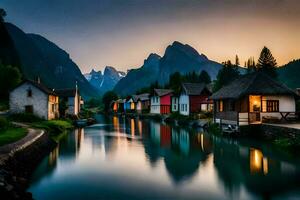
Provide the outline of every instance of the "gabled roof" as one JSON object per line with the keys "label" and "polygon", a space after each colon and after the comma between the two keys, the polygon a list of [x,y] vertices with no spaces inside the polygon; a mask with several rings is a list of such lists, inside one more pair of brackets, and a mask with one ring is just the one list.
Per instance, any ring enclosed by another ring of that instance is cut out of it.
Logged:
{"label": "gabled roof", "polygon": [[201,95],[202,92],[206,90],[207,91],[210,93],[211,93],[209,89],[207,87],[205,83],[182,83],[182,86],[183,92],[184,90],[187,95]]}
{"label": "gabled roof", "polygon": [[146,101],[150,99],[149,98],[150,94],[148,93],[145,93],[137,95],[138,96],[137,99],[138,100],[142,101]]}
{"label": "gabled roof", "polygon": [[57,95],[58,93],[58,96],[63,97],[74,97],[76,94],[76,88],[69,88],[65,89],[56,89],[55,91]]}
{"label": "gabled roof", "polygon": [[229,85],[223,87],[218,91],[211,96],[211,98],[215,100],[218,99],[236,99],[241,97],[245,95],[251,95],[249,94],[258,95],[288,95],[297,96],[297,94],[292,90],[283,84],[273,79],[267,75],[261,72],[255,72],[250,74],[244,75],[230,83]]}
{"label": "gabled roof", "polygon": [[45,94],[52,95],[58,95],[54,92],[53,88],[52,90],[45,86],[44,84],[40,83],[27,79],[27,80],[22,81],[20,84],[15,87],[15,89],[24,84],[24,83],[28,83],[39,89],[41,91],[45,93]]}
{"label": "gabled roof", "polygon": [[154,89],[154,93],[159,96],[164,96],[173,92],[173,90],[169,89]]}
{"label": "gabled roof", "polygon": [[138,99],[138,95],[132,95],[131,98],[133,101],[133,102],[137,102]]}

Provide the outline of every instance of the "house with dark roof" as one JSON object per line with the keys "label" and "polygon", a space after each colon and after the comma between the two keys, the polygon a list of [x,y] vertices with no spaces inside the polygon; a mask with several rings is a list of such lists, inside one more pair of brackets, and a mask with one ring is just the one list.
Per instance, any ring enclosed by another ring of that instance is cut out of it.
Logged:
{"label": "house with dark roof", "polygon": [[173,91],[169,89],[154,89],[151,95],[150,96],[150,113],[157,114],[169,114],[171,111],[171,99]]}
{"label": "house with dark roof", "polygon": [[212,93],[204,83],[183,83],[182,85],[182,89],[181,93],[179,97],[179,112],[181,115],[185,115],[187,116],[191,114],[192,113],[196,113],[203,112],[212,111],[213,103],[209,98],[209,97]]}
{"label": "house with dark roof", "polygon": [[[60,103],[65,105],[65,108],[61,109],[60,108],[61,113],[60,114],[64,116],[65,115],[78,115],[81,109],[82,104],[83,106],[83,101],[80,95],[80,93],[78,88],[77,86],[74,88],[60,89],[56,89],[55,91],[57,95],[58,95],[60,99]],[[62,108],[62,106],[60,107]]]}
{"label": "house with dark roof", "polygon": [[247,125],[256,123],[260,123],[269,118],[276,119],[280,119],[285,118],[289,115],[295,113],[296,109],[296,99],[298,96],[295,92],[283,84],[271,78],[266,74],[259,72],[255,72],[255,73],[244,75],[236,80],[225,86],[211,96],[214,103],[214,121],[223,125],[230,125],[236,128],[243,125]]}
{"label": "house with dark roof", "polygon": [[149,98],[150,94],[148,93],[145,93],[137,95],[136,110],[139,114],[140,113],[143,111],[149,111],[150,107],[150,96]]}
{"label": "house with dark roof", "polygon": [[54,90],[48,88],[44,85],[38,80],[37,82],[29,80],[25,80],[17,86],[10,92],[9,99],[10,113],[14,114],[17,113],[30,113],[35,115],[41,118],[48,120],[54,119],[59,117],[59,98],[57,94],[56,94]]}
{"label": "house with dark roof", "polygon": [[123,113],[124,111],[125,105],[124,107],[124,102],[126,102],[126,100],[124,99],[117,99],[119,100],[112,101],[111,107],[113,112],[117,113],[118,112]]}

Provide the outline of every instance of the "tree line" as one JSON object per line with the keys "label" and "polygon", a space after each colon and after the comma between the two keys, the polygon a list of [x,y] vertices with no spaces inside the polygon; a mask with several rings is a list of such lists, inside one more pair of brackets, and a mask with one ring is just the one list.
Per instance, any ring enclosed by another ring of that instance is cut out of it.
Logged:
{"label": "tree line", "polygon": [[[155,88],[159,88],[172,89],[177,96],[181,90],[182,83],[186,82],[193,83],[200,83],[211,84],[214,93],[238,78],[242,75],[241,71],[244,70],[248,73],[259,72],[265,73],[271,77],[275,79],[277,78],[277,71],[276,73],[277,64],[276,60],[273,56],[270,50],[266,47],[264,47],[261,52],[256,65],[254,57],[250,57],[245,63],[244,68],[240,67],[239,57],[236,55],[235,59],[235,63],[233,63],[229,60],[222,63],[222,67],[219,71],[215,80],[212,82],[211,78],[208,73],[204,70],[200,73],[196,73],[195,71],[185,74],[181,74],[180,72],[176,72],[170,75],[168,83],[164,84],[165,85],[161,84],[157,81],[153,83],[148,87],[145,87],[137,91],[136,94],[151,93]],[[104,105],[105,110],[108,111],[110,102],[118,99],[118,95],[114,91],[110,91],[103,95],[102,102]]]}

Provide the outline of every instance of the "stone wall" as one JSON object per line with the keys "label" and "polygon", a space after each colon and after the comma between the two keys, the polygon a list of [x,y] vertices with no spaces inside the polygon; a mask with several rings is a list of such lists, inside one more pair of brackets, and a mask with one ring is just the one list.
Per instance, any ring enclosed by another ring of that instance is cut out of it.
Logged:
{"label": "stone wall", "polygon": [[56,145],[54,141],[49,138],[48,134],[44,134],[36,140],[32,144],[10,156],[5,162],[1,162],[0,169],[0,199],[12,199],[31,200],[32,196],[30,192],[25,192],[29,184],[29,179],[32,173],[35,168],[39,163]]}
{"label": "stone wall", "polygon": [[257,125],[252,124],[254,125],[241,126],[240,131],[240,135],[243,136],[255,137],[262,138],[268,140],[272,140],[270,141],[280,138],[286,138],[293,139],[300,138],[300,130],[298,129],[284,127],[268,125],[269,124],[255,124]]}

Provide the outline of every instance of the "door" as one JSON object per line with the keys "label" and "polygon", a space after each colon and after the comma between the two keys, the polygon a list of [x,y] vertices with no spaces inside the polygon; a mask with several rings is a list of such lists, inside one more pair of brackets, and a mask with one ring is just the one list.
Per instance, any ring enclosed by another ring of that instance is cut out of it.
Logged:
{"label": "door", "polygon": [[32,105],[28,105],[26,106],[25,107],[25,113],[28,113],[33,114],[33,106]]}
{"label": "door", "polygon": [[261,122],[261,114],[260,116],[261,108],[261,96],[259,95],[249,95],[249,115],[250,123],[254,123]]}

